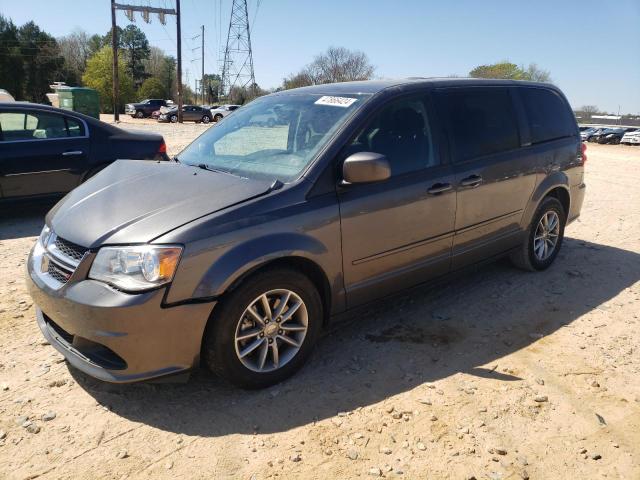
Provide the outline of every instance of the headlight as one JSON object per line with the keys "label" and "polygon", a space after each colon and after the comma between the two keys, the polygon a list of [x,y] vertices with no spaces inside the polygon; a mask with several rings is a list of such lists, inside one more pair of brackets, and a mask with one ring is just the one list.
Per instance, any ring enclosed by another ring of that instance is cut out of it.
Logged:
{"label": "headlight", "polygon": [[90,278],[108,283],[123,290],[130,291],[138,291],[150,289],[167,283],[172,280],[180,258],[182,247],[176,246],[160,246],[143,245],[139,246],[115,247],[105,247],[101,248],[93,262],[89,275]]}
{"label": "headlight", "polygon": [[50,228],[46,225],[45,224],[39,236],[39,241],[40,243],[43,247],[47,245],[49,239],[51,234],[51,232]]}

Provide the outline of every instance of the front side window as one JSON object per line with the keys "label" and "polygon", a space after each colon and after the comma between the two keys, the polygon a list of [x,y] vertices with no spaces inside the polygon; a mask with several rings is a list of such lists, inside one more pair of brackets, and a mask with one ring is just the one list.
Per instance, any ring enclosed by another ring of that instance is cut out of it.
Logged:
{"label": "front side window", "polygon": [[447,125],[453,144],[452,149],[455,162],[462,162],[486,155],[502,152],[517,148],[519,144],[519,136],[516,117],[508,89],[493,87],[473,87],[471,88],[455,88],[443,90],[436,93],[436,103],[439,113]]}
{"label": "front side window", "polygon": [[178,155],[179,161],[191,165],[201,165],[243,177],[290,182],[301,174],[344,121],[367,99],[367,95],[346,95],[342,97],[325,96],[317,94],[300,94],[292,93],[263,97],[255,100],[200,136]]}
{"label": "front side window", "polygon": [[433,149],[433,141],[423,98],[414,97],[394,101],[384,107],[356,137],[346,152],[351,154],[361,151],[367,151],[385,155],[391,167],[391,175],[395,176],[424,169],[437,164]]}
{"label": "front side window", "polygon": [[558,94],[548,89],[534,88],[523,88],[519,90],[528,120],[531,134],[531,142],[534,144],[570,136],[575,133],[575,122],[573,115],[568,107]]}
{"label": "front side window", "polygon": [[59,115],[37,112],[24,113],[20,112],[2,112],[0,115],[0,127],[2,131],[2,141],[30,140],[39,140],[61,138],[69,137],[64,117]]}

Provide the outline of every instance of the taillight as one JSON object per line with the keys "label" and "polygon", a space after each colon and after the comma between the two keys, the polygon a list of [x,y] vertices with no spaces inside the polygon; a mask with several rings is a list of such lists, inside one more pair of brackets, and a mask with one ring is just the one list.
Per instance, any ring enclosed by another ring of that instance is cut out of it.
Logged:
{"label": "taillight", "polygon": [[583,165],[586,163],[587,159],[587,153],[586,155],[587,146],[585,142],[581,142],[581,156]]}
{"label": "taillight", "polygon": [[167,148],[166,144],[163,140],[159,147],[158,152],[156,153],[161,154],[166,154],[167,150]]}

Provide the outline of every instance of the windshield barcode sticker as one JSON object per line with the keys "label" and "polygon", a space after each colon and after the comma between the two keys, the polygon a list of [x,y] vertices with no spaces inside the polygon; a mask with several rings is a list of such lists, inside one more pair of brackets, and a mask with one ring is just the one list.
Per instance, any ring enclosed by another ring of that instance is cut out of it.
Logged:
{"label": "windshield barcode sticker", "polygon": [[318,105],[323,105],[343,107],[348,107],[358,100],[355,98],[344,97],[330,96],[322,96],[314,103]]}

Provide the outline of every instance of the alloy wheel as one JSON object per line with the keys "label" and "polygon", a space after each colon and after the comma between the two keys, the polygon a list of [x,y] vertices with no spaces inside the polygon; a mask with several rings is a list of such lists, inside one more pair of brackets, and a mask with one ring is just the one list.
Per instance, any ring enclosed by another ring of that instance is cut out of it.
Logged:
{"label": "alloy wheel", "polygon": [[534,243],[533,248],[535,257],[539,261],[545,261],[553,254],[556,248],[560,232],[560,219],[558,214],[555,210],[550,210],[545,212],[538,223],[534,236]]}
{"label": "alloy wheel", "polygon": [[237,324],[234,341],[236,354],[241,363],[249,370],[260,373],[264,373],[276,370],[284,366],[296,356],[302,346],[308,330],[308,314],[306,306],[301,297],[291,290],[283,289],[275,289],[267,292],[254,299],[244,311]]}

